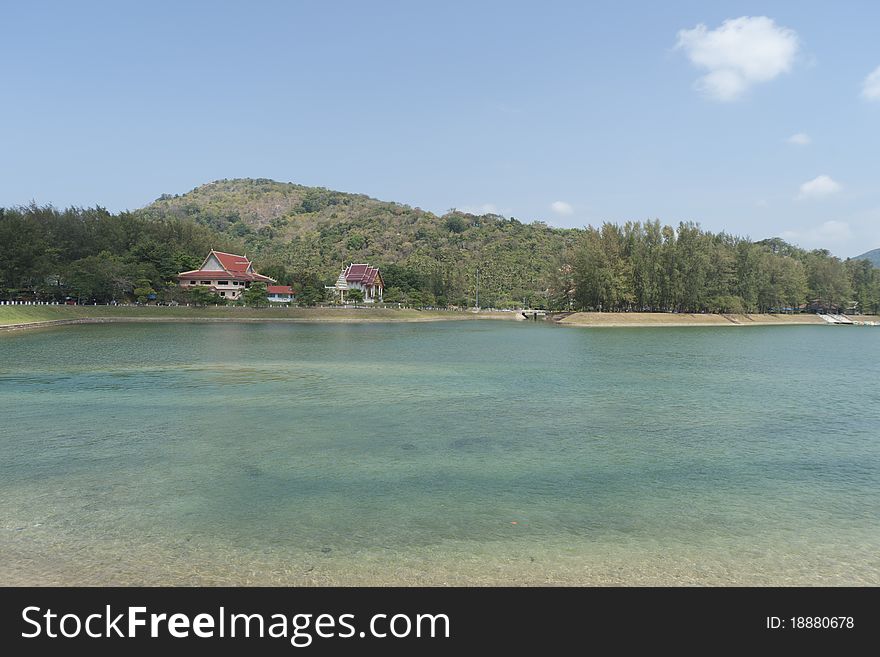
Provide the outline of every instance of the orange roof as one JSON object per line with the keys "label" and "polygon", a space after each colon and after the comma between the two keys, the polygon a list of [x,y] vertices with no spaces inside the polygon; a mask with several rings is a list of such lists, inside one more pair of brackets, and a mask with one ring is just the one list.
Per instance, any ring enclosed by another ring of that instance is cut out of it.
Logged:
{"label": "orange roof", "polygon": [[274,294],[285,295],[283,294],[292,295],[293,293],[293,288],[290,286],[269,285],[267,288],[267,294]]}

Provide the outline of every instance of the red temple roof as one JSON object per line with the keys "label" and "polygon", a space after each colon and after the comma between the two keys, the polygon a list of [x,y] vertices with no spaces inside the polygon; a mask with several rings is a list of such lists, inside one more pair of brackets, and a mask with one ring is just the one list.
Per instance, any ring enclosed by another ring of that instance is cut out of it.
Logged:
{"label": "red temple roof", "polygon": [[350,264],[344,273],[346,282],[359,283],[363,285],[374,285],[378,277],[381,281],[381,276],[378,269],[365,264]]}
{"label": "red temple roof", "polygon": [[291,286],[269,285],[267,288],[267,294],[292,295],[293,293],[293,289]]}
{"label": "red temple roof", "polygon": [[[177,278],[188,280],[207,279],[211,278],[216,279],[220,278],[239,281],[244,281],[274,283],[275,279],[255,273],[251,261],[245,256],[212,250],[202,263],[200,269],[180,273]],[[222,269],[213,268],[209,269],[204,268],[213,257]]]}
{"label": "red temple roof", "polygon": [[246,272],[252,267],[251,263],[247,257],[238,255],[215,251],[212,251],[226,271],[233,272]]}
{"label": "red temple roof", "polygon": [[190,279],[196,280],[197,279],[216,279],[244,281],[259,282],[275,282],[275,279],[259,274],[251,272],[233,272],[218,270],[195,270],[178,274],[178,278],[187,280]]}

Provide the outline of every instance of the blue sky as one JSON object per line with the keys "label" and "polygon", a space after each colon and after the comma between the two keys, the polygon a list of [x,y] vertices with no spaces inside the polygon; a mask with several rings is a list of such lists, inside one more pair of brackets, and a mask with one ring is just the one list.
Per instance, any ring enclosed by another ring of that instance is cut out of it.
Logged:
{"label": "blue sky", "polygon": [[880,72],[880,2],[332,2],[1,2],[0,19],[0,204],[102,205],[112,210],[140,207],[164,193],[180,193],[218,178],[263,177],[367,194],[442,213],[454,207],[568,226],[658,218],[666,223],[695,220],[708,229],[761,238],[778,234],[805,247],[825,247],[844,258],[880,245]]}

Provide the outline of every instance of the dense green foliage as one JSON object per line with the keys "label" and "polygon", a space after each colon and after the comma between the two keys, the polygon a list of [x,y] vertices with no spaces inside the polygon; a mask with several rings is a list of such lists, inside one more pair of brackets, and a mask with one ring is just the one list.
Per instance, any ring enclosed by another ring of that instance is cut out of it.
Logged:
{"label": "dense green foliage", "polygon": [[245,305],[253,307],[263,307],[268,306],[267,293],[267,287],[265,283],[256,282],[251,284],[241,295],[241,300]]}
{"label": "dense green foliage", "polygon": [[420,209],[352,194],[271,181],[271,180],[220,180],[179,196],[164,196],[138,213],[143,218],[191,220],[243,245],[239,247],[255,261],[260,271],[300,291],[310,280],[322,294],[324,284],[333,284],[343,264],[362,261],[381,268],[387,288],[392,288],[390,302],[403,302],[415,305],[474,305],[478,267],[480,271],[480,297],[482,306],[546,305],[546,291],[559,256],[575,242],[580,231],[551,228],[540,222],[528,224],[495,215],[476,216],[452,210],[442,217]]}
{"label": "dense green foliage", "polygon": [[551,295],[557,306],[567,303],[578,309],[695,312],[772,312],[802,309],[877,312],[880,307],[880,272],[864,260],[841,261],[824,250],[804,251],[776,238],[755,243],[741,238],[703,231],[694,223],[681,223],[676,230],[657,221],[644,223],[605,224],[600,228],[587,228],[579,241],[572,260],[560,269]]}
{"label": "dense green foliage", "polygon": [[161,290],[167,288],[170,281],[176,281],[176,273],[198,266],[208,250],[229,244],[214,231],[191,221],[172,219],[153,220],[128,213],[112,214],[101,208],[57,210],[51,207],[32,207],[0,210],[0,296],[54,299],[70,296],[85,301],[123,300],[150,289]]}
{"label": "dense green foliage", "polygon": [[200,304],[224,303],[219,297],[176,288],[176,273],[197,267],[211,248],[248,254],[260,272],[296,289],[299,303],[310,306],[325,299],[324,286],[334,282],[343,264],[362,261],[380,267],[386,284],[385,302],[422,306],[474,305],[478,288],[481,306],[509,307],[519,305],[557,309],[577,309],[736,312],[812,306],[877,312],[880,301],[880,274],[865,260],[840,261],[824,251],[804,251],[776,239],[756,243],[724,234],[711,234],[688,222],[673,228],[657,222],[610,224],[584,230],[552,228],[541,222],[526,224],[496,215],[477,216],[453,210],[441,216],[419,209],[352,194],[271,181],[246,179],[217,181],[180,196],[166,195],[140,211],[112,214],[101,208],[59,210],[49,207],[0,209],[0,298],[77,299],[84,301],[176,301]]}

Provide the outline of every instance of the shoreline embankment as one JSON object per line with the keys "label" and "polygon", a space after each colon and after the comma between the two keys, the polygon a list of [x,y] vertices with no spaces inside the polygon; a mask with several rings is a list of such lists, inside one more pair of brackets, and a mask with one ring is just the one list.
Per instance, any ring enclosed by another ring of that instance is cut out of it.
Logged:
{"label": "shoreline embankment", "polygon": [[[17,306],[0,306],[0,332],[36,329],[78,324],[186,322],[201,323],[227,322],[234,323],[382,323],[478,320],[525,320],[519,311],[426,310],[385,308],[223,308],[132,306]],[[696,314],[678,313],[576,312],[572,313],[548,313],[542,321],[559,326],[620,328],[629,327],[674,327],[827,325],[817,314]],[[880,316],[853,316],[854,322],[880,322]]]}
{"label": "shoreline embankment", "polygon": [[[552,314],[549,319],[562,326],[592,327],[642,327],[737,326],[779,326],[802,325],[829,325],[818,315],[809,313],[793,314],[715,314],[612,312],[605,313],[595,312],[577,312]],[[880,317],[863,315],[848,317],[855,322],[880,322]]]}

